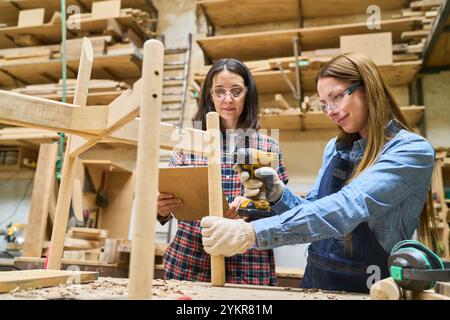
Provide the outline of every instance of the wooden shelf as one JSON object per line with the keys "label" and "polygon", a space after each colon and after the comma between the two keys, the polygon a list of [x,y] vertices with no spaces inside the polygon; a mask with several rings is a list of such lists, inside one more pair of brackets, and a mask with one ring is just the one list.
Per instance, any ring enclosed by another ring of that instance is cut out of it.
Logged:
{"label": "wooden shelf", "polygon": [[[421,66],[422,61],[418,60],[416,61],[398,62],[391,65],[379,66],[379,69],[390,86],[401,86],[408,85],[414,78]],[[254,72],[252,74],[255,80],[259,93],[278,93],[291,92],[288,85],[282,76],[281,71],[275,70],[270,71]],[[301,83],[303,91],[316,91],[315,77],[319,69],[312,69],[307,67],[305,68],[301,68]],[[295,71],[289,70],[284,71],[293,84],[295,82]],[[195,81],[200,85],[202,85],[204,81],[204,76],[195,76]]]}
{"label": "wooden shelf", "polygon": [[132,173],[129,169],[122,166],[112,161],[108,160],[95,160],[85,159],[84,161],[83,159],[83,164],[87,166],[90,166],[98,168],[104,171],[111,172]]}
{"label": "wooden shelf", "polygon": [[[0,0],[0,10],[1,14],[0,19],[0,23],[5,23],[9,26],[16,26],[17,24],[19,10],[23,10],[39,8],[45,8],[45,17],[44,21],[49,21],[55,12],[61,12],[61,0],[47,0],[43,1],[29,0]],[[121,8],[134,8],[146,11],[150,10],[149,6],[146,0],[121,0]],[[73,5],[79,6],[83,12],[90,12],[94,0],[66,0],[66,7]]]}
{"label": "wooden shelf", "polygon": [[[448,53],[448,49],[450,46],[450,32],[442,32],[438,37],[436,44],[431,52],[430,57],[427,63],[426,67],[441,67],[450,66],[450,56]],[[450,28],[450,17],[449,17],[445,28],[447,29]]]}
{"label": "wooden shelf", "polygon": [[[26,35],[33,38],[36,43],[33,45],[59,44],[61,41],[61,17],[59,14],[55,14],[51,21],[38,26],[26,27],[12,27],[0,28],[0,48],[13,48],[25,45],[19,45],[14,39],[21,36]],[[107,27],[107,23],[108,19],[84,19],[80,24],[80,30],[75,31],[67,30],[67,38],[69,39],[78,38],[81,34],[85,35],[86,33],[93,34],[102,34]],[[124,28],[130,28],[139,34],[145,33],[144,32],[136,21],[136,19],[131,16],[122,16],[115,18]],[[29,44],[31,47],[33,44]]]}
{"label": "wooden shelf", "polygon": [[[274,23],[284,21],[295,20],[324,17],[330,17],[360,14],[367,14],[367,8],[374,3],[372,0],[343,0],[339,1],[333,0],[244,0],[237,1],[233,0],[197,0],[196,5],[202,8],[211,24],[216,27],[223,27],[245,25],[261,23]],[[399,10],[405,7],[407,1],[403,0],[380,0],[375,3],[383,11],[388,11]]]}
{"label": "wooden shelf", "polygon": [[[17,87],[17,84],[39,84],[52,82],[57,83],[62,75],[61,64],[61,59],[36,58],[38,59],[27,59],[27,61],[21,62],[16,64],[0,65],[0,88],[8,89]],[[109,54],[103,55],[95,56],[93,65],[92,78],[121,80],[131,85],[141,76],[141,58],[135,54]],[[76,78],[79,60],[67,60],[68,78]]]}
{"label": "wooden shelf", "polygon": [[299,19],[299,0],[279,0],[275,1],[271,0],[242,0],[238,1],[232,0],[202,0],[196,2],[197,7],[202,7],[210,22],[216,27],[234,26],[252,24],[272,22],[276,22]]}
{"label": "wooden shelf", "polygon": [[371,0],[360,0],[356,1],[350,0],[342,0],[338,1],[334,0],[301,0],[302,16],[306,19],[310,18],[327,17],[360,14],[367,14],[367,8],[371,5],[375,4],[380,7],[381,11],[388,11],[399,10],[405,7],[408,1],[402,0],[378,0],[375,2]]}
{"label": "wooden shelf", "polygon": [[24,169],[28,169],[35,168],[37,160],[38,155],[38,151],[34,148],[19,146],[2,146],[0,149],[0,171],[8,171],[6,172],[20,171]]}
{"label": "wooden shelf", "polygon": [[244,61],[249,60],[265,59],[279,57],[287,57],[293,55],[293,51],[292,38],[297,36],[300,40],[300,47],[304,50],[312,50],[330,48],[335,48],[340,46],[340,36],[347,35],[362,34],[378,32],[392,32],[393,36],[393,43],[401,43],[401,32],[413,30],[416,23],[421,20],[417,18],[403,18],[405,19],[385,20],[380,22],[381,30],[371,30],[367,28],[366,22],[319,27],[293,29],[277,31],[261,32],[197,38],[197,42],[203,50],[205,55],[213,61],[230,56]]}
{"label": "wooden shelf", "polygon": [[[336,125],[331,121],[321,112],[314,111],[301,115],[300,112],[296,115],[265,115],[260,117],[261,125],[263,129],[297,130],[301,129],[305,130],[322,129],[335,129]],[[402,109],[413,125],[416,125],[422,116],[424,111],[424,106],[410,106],[408,107],[402,107]]]}

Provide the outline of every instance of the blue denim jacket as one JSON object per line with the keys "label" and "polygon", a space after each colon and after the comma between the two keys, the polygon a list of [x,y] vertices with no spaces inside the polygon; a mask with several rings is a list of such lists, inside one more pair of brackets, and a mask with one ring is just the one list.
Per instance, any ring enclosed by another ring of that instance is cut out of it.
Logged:
{"label": "blue denim jacket", "polygon": [[[256,234],[257,248],[262,249],[300,243],[306,243],[332,237],[340,238],[352,231],[360,223],[366,221],[380,244],[389,255],[394,245],[402,240],[411,238],[418,225],[419,216],[424,204],[431,181],[435,155],[432,147],[423,137],[402,129],[393,138],[384,145],[376,162],[336,193],[317,200],[317,193],[321,178],[332,156],[336,154],[335,138],[328,143],[325,149],[322,166],[312,189],[305,199],[297,196],[286,188],[281,198],[272,208],[277,215],[272,217],[251,222]],[[352,150],[340,155],[357,162],[363,155],[366,139],[360,139],[354,143]],[[391,120],[387,128],[392,124]]]}

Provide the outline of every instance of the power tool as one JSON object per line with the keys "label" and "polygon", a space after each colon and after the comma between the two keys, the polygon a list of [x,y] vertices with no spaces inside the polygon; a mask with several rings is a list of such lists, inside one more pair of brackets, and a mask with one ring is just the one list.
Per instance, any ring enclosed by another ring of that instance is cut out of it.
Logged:
{"label": "power tool", "polygon": [[249,222],[257,219],[273,216],[274,214],[271,210],[269,202],[266,197],[267,183],[264,179],[260,179],[256,177],[254,171],[262,167],[271,167],[278,166],[279,161],[278,154],[274,153],[266,152],[257,149],[245,148],[238,148],[234,155],[234,162],[240,166],[242,170],[248,172],[249,175],[249,179],[257,179],[263,183],[257,196],[247,197],[248,199],[241,203],[237,211],[239,216],[246,217]]}

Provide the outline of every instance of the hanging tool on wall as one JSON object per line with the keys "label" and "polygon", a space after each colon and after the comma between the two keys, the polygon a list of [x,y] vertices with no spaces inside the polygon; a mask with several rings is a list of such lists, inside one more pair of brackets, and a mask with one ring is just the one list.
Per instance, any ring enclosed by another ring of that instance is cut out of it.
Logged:
{"label": "hanging tool on wall", "polygon": [[106,195],[106,171],[103,171],[102,174],[101,180],[101,184],[98,191],[97,192],[96,200],[95,201],[96,205],[97,205],[102,208],[106,208],[108,204],[107,198]]}

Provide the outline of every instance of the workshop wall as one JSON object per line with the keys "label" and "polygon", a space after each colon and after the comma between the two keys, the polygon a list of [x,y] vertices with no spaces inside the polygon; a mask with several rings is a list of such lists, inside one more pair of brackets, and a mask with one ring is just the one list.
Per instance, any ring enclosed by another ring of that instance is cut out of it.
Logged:
{"label": "workshop wall", "polygon": [[426,136],[433,145],[435,147],[450,147],[450,119],[449,112],[450,90],[450,71],[446,71],[435,74],[425,75],[423,78],[423,83],[425,111],[425,116]]}

